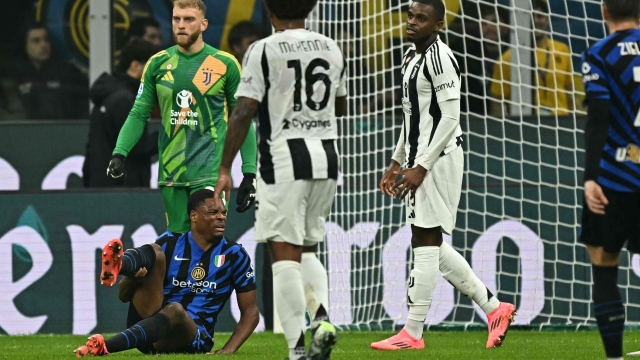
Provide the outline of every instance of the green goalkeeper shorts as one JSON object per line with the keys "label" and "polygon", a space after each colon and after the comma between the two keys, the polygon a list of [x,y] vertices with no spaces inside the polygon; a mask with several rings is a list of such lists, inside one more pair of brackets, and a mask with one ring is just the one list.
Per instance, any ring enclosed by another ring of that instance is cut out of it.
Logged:
{"label": "green goalkeeper shorts", "polygon": [[195,186],[185,187],[160,186],[162,196],[164,205],[168,231],[178,233],[185,233],[190,231],[190,218],[187,209],[188,200],[191,194],[198,190],[202,189],[208,186],[212,187],[216,184],[210,183],[204,183]]}

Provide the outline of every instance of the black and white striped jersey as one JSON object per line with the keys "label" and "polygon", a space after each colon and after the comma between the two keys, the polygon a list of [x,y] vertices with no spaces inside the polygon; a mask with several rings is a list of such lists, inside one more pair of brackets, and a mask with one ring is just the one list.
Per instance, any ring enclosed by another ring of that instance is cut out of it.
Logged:
{"label": "black and white striped jersey", "polygon": [[[453,99],[460,99],[460,71],[456,60],[450,48],[440,40],[439,35],[425,52],[420,54],[416,53],[415,45],[411,46],[404,55],[402,68],[403,80],[403,95],[402,104],[404,120],[394,159],[400,163],[405,162],[407,167],[413,167],[422,161],[427,154],[427,150],[432,142],[442,115],[439,103]],[[462,131],[458,125],[443,149],[441,154],[447,154],[458,146],[461,139]]]}
{"label": "black and white striped jersey", "polygon": [[345,58],[335,41],[323,35],[304,29],[294,29],[277,32],[266,38],[258,41],[249,48],[243,60],[243,72],[236,96],[252,98],[260,102],[258,113],[259,129],[259,176],[268,184],[288,182],[301,179],[338,179],[339,158],[336,141],[338,136],[335,114],[335,97],[347,96]]}

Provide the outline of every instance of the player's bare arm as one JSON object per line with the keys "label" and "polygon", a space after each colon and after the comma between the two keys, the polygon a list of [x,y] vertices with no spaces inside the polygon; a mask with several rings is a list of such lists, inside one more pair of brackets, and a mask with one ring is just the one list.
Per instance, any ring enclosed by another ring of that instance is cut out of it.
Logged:
{"label": "player's bare arm", "polygon": [[147,269],[143,267],[137,271],[137,273],[133,276],[125,276],[118,286],[118,297],[121,302],[125,303],[131,301],[135,292],[137,289],[139,281],[147,275]]}
{"label": "player's bare arm", "polygon": [[238,323],[233,333],[225,345],[219,350],[212,352],[214,354],[232,354],[236,352],[253,332],[258,324],[259,320],[259,311],[257,303],[256,290],[246,292],[236,293],[237,300],[241,315]]}
{"label": "player's bare arm", "polygon": [[220,197],[224,192],[225,201],[229,201],[232,183],[230,175],[230,169],[234,158],[246,138],[251,122],[257,111],[259,101],[245,97],[240,97],[233,112],[229,121],[219,173],[219,177],[215,189],[214,199],[218,207],[223,205],[220,202]]}
{"label": "player's bare arm", "polygon": [[336,97],[335,100],[335,116],[337,117],[341,117],[347,115],[347,99],[346,95],[341,97]]}
{"label": "player's bare arm", "polygon": [[595,99],[591,101],[587,114],[587,123],[585,127],[585,158],[584,185],[584,191],[585,201],[588,207],[594,214],[601,215],[605,215],[605,207],[608,203],[608,200],[604,194],[602,188],[597,182],[602,154],[602,150],[605,146],[607,139],[610,122],[610,101],[601,99]]}

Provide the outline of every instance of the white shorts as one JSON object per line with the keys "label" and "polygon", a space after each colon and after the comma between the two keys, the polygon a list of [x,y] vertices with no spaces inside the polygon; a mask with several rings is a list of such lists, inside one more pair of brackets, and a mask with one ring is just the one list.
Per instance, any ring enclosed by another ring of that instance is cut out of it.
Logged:
{"label": "white shorts", "polygon": [[331,209],[336,191],[337,183],[336,179],[308,179],[276,184],[266,184],[262,179],[258,179],[256,195],[256,211],[255,234],[257,242],[276,241],[302,246],[308,246],[324,241],[326,221]]}
{"label": "white shorts", "polygon": [[441,227],[442,232],[450,235],[455,226],[457,211],[461,194],[464,165],[463,149],[459,147],[449,153],[437,159],[431,171],[427,175],[423,182],[416,190],[415,197],[411,200],[409,195],[405,197],[406,209],[406,222],[421,228],[428,228]]}

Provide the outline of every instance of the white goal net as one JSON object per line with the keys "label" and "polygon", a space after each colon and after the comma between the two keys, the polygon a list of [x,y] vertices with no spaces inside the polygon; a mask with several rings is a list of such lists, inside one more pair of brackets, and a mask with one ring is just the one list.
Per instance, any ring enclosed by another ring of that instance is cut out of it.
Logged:
{"label": "white goal net", "polygon": [[[584,97],[580,73],[580,53],[606,34],[598,0],[548,0],[549,13],[531,10],[540,4],[530,0],[446,0],[447,14],[441,37],[455,52],[463,77],[461,125],[464,131],[465,176],[456,229],[448,241],[465,256],[476,273],[501,300],[516,303],[519,312],[515,324],[541,327],[549,325],[574,327],[591,324],[590,291],[590,267],[584,247],[576,244],[581,221],[584,111],[580,105]],[[327,229],[327,241],[321,256],[329,271],[331,320],[345,328],[378,329],[401,325],[407,314],[406,283],[410,266],[410,228],[404,225],[404,208],[401,202],[380,195],[377,184],[389,161],[401,127],[399,67],[404,50],[410,45],[403,37],[409,0],[320,0],[308,26],[337,40],[349,60],[349,115],[339,121],[342,175]],[[440,277],[426,324],[431,325],[482,325],[485,318],[481,311]],[[640,287],[640,260],[622,252],[620,282],[624,300],[638,298]],[[629,322],[640,322],[640,308],[630,302],[627,315]]]}

